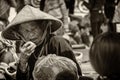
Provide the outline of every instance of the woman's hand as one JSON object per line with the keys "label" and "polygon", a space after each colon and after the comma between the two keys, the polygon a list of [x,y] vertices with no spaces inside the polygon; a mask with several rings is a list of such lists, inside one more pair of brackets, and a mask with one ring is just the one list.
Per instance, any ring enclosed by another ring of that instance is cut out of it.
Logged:
{"label": "woman's hand", "polygon": [[[20,49],[22,54],[25,55],[24,58],[26,55],[26,59],[28,57],[33,53],[36,46],[35,43],[34,43],[30,41],[26,42],[21,48],[22,49]],[[21,56],[22,58],[22,55]]]}
{"label": "woman's hand", "polygon": [[35,43],[34,43],[30,41],[27,42],[20,48],[21,54],[19,62],[20,60],[20,67],[22,71],[25,71],[27,67],[27,62],[30,56],[34,51],[36,47]]}

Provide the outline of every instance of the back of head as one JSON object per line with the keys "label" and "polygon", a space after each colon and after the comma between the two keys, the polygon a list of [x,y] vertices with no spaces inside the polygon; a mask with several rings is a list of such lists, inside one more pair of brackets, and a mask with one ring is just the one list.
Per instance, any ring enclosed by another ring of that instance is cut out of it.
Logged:
{"label": "back of head", "polygon": [[40,57],[37,61],[35,65],[35,67],[33,71],[33,76],[35,80],[78,80],[78,76],[76,64],[71,60],[65,57],[55,56],[57,55],[50,54],[50,55],[42,57]]}
{"label": "back of head", "polygon": [[54,80],[78,80],[76,75],[72,72],[68,70],[64,70],[66,71],[63,71],[57,74],[56,79]]}
{"label": "back of head", "polygon": [[90,60],[93,67],[98,73],[99,74],[102,76],[106,76],[108,78],[119,77],[120,75],[120,33],[116,33],[110,32],[109,33],[105,33],[100,35],[93,41],[90,51]]}

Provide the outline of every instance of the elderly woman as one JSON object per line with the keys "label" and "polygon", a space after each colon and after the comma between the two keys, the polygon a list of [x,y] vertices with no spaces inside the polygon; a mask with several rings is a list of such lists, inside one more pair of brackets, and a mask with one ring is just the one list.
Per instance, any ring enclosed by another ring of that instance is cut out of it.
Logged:
{"label": "elderly woman", "polygon": [[55,31],[58,29],[62,26],[62,22],[59,20],[50,15],[43,12],[38,9],[35,8],[28,5],[26,5],[16,16],[13,20],[8,26],[2,33],[2,36],[7,39],[14,40],[19,40],[23,41],[20,48],[21,52],[21,54],[18,66],[17,74],[16,76],[17,80],[33,80],[32,71],[33,73],[34,66],[38,57],[45,56],[46,56],[49,54],[55,54],[59,56],[63,56],[68,58],[72,60],[76,63],[78,70],[78,74],[81,75],[81,70],[79,66],[73,53],[72,49],[69,45],[63,38],[54,35],[51,33]]}

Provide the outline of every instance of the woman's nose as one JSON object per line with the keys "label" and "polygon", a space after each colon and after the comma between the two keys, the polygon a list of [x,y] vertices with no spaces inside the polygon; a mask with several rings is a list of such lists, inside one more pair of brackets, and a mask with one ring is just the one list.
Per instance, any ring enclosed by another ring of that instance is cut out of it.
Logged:
{"label": "woman's nose", "polygon": [[33,33],[29,33],[29,38],[33,38],[34,36],[34,34]]}

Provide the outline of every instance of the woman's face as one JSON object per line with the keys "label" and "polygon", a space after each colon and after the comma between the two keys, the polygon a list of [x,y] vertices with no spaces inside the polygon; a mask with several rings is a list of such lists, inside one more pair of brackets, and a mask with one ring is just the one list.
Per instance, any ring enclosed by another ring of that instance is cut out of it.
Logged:
{"label": "woman's face", "polygon": [[20,25],[19,31],[22,36],[22,41],[23,39],[26,43],[26,41],[31,41],[35,43],[36,44],[38,44],[40,41],[42,37],[43,33],[43,31],[37,23],[33,21],[34,22],[28,22],[21,24]]}

